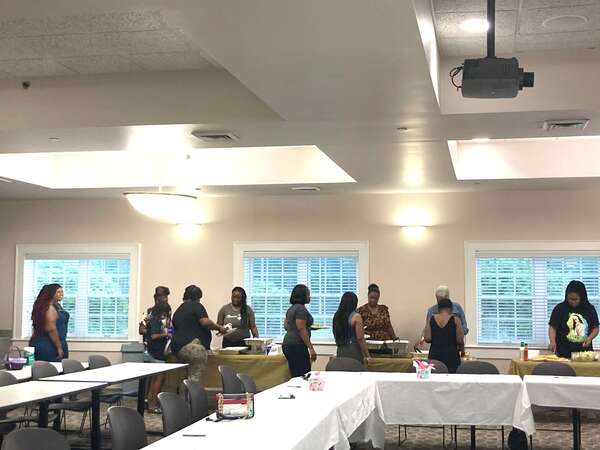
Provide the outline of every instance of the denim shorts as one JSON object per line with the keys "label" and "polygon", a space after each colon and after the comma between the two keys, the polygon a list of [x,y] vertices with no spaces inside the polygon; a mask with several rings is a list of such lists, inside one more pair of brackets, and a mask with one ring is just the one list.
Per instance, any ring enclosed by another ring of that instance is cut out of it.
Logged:
{"label": "denim shorts", "polygon": [[166,363],[166,361],[157,359],[150,355],[147,350],[144,353],[144,362],[147,363]]}

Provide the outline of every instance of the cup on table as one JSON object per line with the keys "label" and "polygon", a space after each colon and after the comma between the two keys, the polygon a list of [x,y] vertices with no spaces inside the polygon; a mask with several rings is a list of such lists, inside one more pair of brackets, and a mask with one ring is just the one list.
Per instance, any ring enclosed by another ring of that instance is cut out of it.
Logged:
{"label": "cup on table", "polygon": [[416,369],[416,374],[418,379],[426,379],[430,378],[431,373],[432,369],[431,367],[428,367],[423,369],[419,368]]}

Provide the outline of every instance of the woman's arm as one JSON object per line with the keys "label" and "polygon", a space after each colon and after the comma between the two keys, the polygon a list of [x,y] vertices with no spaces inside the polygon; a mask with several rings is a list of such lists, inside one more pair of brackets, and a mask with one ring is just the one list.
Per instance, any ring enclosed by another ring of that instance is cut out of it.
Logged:
{"label": "woman's arm", "polygon": [[310,337],[306,328],[306,320],[302,319],[296,319],[295,321],[296,327],[303,342],[308,349],[309,350],[310,358],[312,362],[316,361],[317,355],[311,342]]}
{"label": "woman's arm", "polygon": [[159,333],[151,334],[150,337],[151,340],[155,340],[165,338],[169,336],[170,335],[166,332],[162,333]]}
{"label": "woman's arm", "polygon": [[208,317],[204,317],[204,318],[199,319],[199,324],[208,329],[217,331],[223,334],[227,333],[227,329],[226,329],[222,326],[215,323],[210,319]]}
{"label": "woman's arm", "polygon": [[45,330],[50,340],[56,348],[58,354],[58,358],[61,359],[64,357],[64,354],[56,326],[56,322],[58,318],[58,314],[54,306],[50,306],[46,314],[46,321]]}
{"label": "woman's arm", "polygon": [[431,343],[431,330],[430,321],[428,320],[427,319],[425,327],[422,334],[424,341],[428,343]]}
{"label": "woman's arm", "polygon": [[364,335],[364,328],[362,319],[359,314],[355,314],[352,319],[352,325],[354,328],[358,343],[365,363],[369,363],[370,356]]}
{"label": "woman's arm", "polygon": [[223,308],[221,308],[218,313],[217,320],[217,324],[223,326],[224,324],[224,318],[225,314],[224,313]]}
{"label": "woman's arm", "polygon": [[397,338],[391,322],[390,313],[389,315],[389,311],[386,307],[386,311],[385,311],[387,318],[386,323],[387,321],[387,330],[386,330],[389,336],[391,336],[391,337],[392,340],[396,340]]}
{"label": "woman's arm", "polygon": [[596,327],[592,328],[588,336],[583,344],[583,347],[587,348],[591,346],[592,342],[593,339],[598,335],[599,331],[599,327]]}
{"label": "woman's arm", "polygon": [[557,331],[555,327],[551,326],[550,325],[548,330],[549,342],[549,346],[550,350],[554,353],[556,353],[557,347],[556,341]]}
{"label": "woman's arm", "polygon": [[458,349],[462,354],[464,351],[464,332],[460,318],[456,317],[457,316],[452,316],[452,320],[454,320],[456,325],[456,340],[458,348]]}
{"label": "woman's arm", "polygon": [[249,325],[250,330],[252,335],[252,337],[257,338],[259,337],[258,329],[257,329],[255,321],[255,317],[254,313],[248,315]]}

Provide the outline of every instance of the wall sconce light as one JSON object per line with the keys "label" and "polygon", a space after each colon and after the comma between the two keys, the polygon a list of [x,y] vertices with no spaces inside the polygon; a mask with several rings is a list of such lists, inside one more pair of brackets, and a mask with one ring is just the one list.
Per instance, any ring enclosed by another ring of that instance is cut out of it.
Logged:
{"label": "wall sconce light", "polygon": [[402,226],[402,229],[404,236],[410,239],[413,240],[421,239],[425,235],[427,227],[422,225],[409,225],[405,226]]}

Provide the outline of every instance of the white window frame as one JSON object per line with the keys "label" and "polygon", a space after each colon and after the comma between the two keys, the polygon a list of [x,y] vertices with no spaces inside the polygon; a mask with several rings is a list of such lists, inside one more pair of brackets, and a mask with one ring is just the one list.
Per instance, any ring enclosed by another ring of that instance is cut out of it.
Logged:
{"label": "white window frame", "polygon": [[465,241],[465,311],[469,325],[469,332],[466,338],[466,345],[470,347],[515,349],[516,345],[485,344],[478,344],[477,340],[478,332],[476,295],[477,285],[477,278],[476,257],[483,256],[516,257],[539,256],[600,256],[600,241],[508,241]]}
{"label": "white window frame", "polygon": [[63,257],[79,257],[83,258],[102,257],[109,257],[117,254],[121,255],[128,254],[130,259],[130,272],[129,283],[130,297],[128,315],[128,336],[124,338],[110,338],[106,339],[92,338],[68,338],[69,342],[93,343],[98,342],[106,343],[135,341],[139,340],[137,327],[140,314],[140,303],[139,299],[141,243],[134,244],[17,244],[16,249],[13,320],[13,341],[23,341],[22,319],[23,305],[23,276],[24,262],[27,256],[32,256],[53,259],[59,259]]}
{"label": "white window frame", "polygon": [[[253,242],[243,241],[245,242],[233,242],[233,261],[234,265],[233,276],[233,286],[244,286],[244,257],[247,253],[252,256],[294,256],[325,255],[329,254],[340,256],[353,253],[358,255],[358,289],[356,293],[359,298],[366,298],[369,281],[369,241],[288,241],[275,241]],[[329,342],[322,342],[318,344],[329,345],[336,345]]]}

